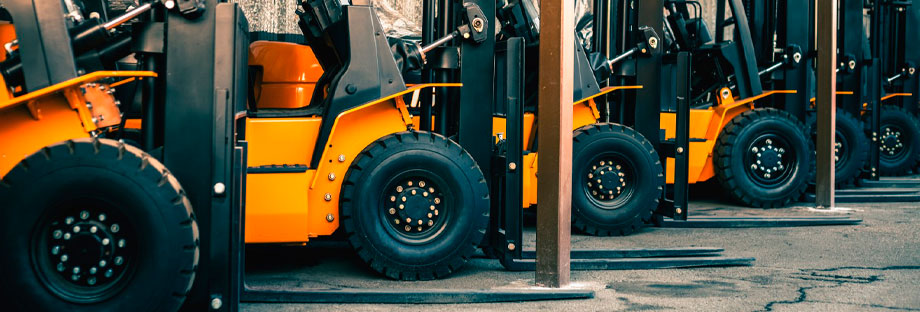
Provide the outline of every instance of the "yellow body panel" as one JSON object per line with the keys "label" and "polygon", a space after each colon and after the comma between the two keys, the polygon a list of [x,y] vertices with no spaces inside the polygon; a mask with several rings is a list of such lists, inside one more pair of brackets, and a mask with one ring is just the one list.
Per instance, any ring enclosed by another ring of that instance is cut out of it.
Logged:
{"label": "yellow body panel", "polygon": [[304,118],[251,118],[246,120],[246,139],[248,143],[248,166],[253,167],[269,165],[305,165],[311,162],[322,119],[317,117],[308,117]]}

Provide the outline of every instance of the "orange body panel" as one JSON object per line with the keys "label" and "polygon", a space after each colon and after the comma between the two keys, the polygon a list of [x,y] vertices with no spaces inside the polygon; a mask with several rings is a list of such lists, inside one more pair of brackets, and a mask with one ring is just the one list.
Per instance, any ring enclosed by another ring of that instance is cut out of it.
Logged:
{"label": "orange body panel", "polygon": [[[725,98],[720,98],[719,105],[706,109],[690,109],[689,132],[690,139],[705,139],[705,142],[690,142],[688,146],[689,159],[688,182],[692,184],[708,180],[715,176],[713,161],[713,149],[720,133],[725,125],[738,115],[754,108],[754,101],[776,94],[796,93],[792,90],[778,90],[766,91],[759,95],[737,101],[732,97],[730,92],[726,93],[726,88],[719,94],[727,94]],[[676,129],[676,113],[660,113],[660,129],[664,129],[666,139],[674,138]],[[668,158],[666,162],[666,183],[674,184],[674,158]]]}
{"label": "orange body panel", "polygon": [[[10,42],[15,39],[16,39],[16,35],[14,25],[8,22],[0,22],[0,46],[4,45]],[[6,53],[2,52],[0,55],[0,62],[5,61],[6,59]]]}
{"label": "orange body panel", "polygon": [[[4,175],[23,159],[46,146],[69,139],[89,137],[91,132],[120,122],[120,115],[113,96],[105,92],[107,86],[96,81],[106,78],[141,76],[156,77],[154,72],[111,72],[105,71],[92,73],[69,80],[15,98],[0,100],[0,176]],[[92,107],[87,105],[88,99],[93,101]]]}
{"label": "orange body panel", "polygon": [[246,120],[246,139],[248,143],[248,167],[271,165],[305,165],[311,162],[322,118],[312,117],[310,118],[251,118]]}
{"label": "orange body panel", "polygon": [[0,109],[0,178],[4,175],[23,159],[46,146],[69,139],[89,137],[78,114],[72,109],[64,96],[60,94],[54,94],[37,99],[31,106],[40,113],[40,119],[35,118],[27,105]]}
{"label": "orange body panel", "polygon": [[[363,105],[344,112],[337,117],[317,168],[311,168],[303,173],[260,173],[247,175],[246,220],[247,224],[246,243],[305,242],[314,237],[332,234],[339,227],[339,201],[342,181],[355,157],[366,147],[381,137],[409,129],[413,121],[402,101],[402,95],[429,87],[454,87],[460,84],[428,84],[415,86],[402,92]],[[247,122],[247,139],[250,149],[249,167],[276,164],[309,164],[319,129],[320,118],[306,117],[302,118],[251,118]]]}
{"label": "orange body panel", "polygon": [[323,71],[309,46],[291,43],[262,41],[256,41],[250,45],[249,54],[249,65],[263,68],[257,72],[257,78],[253,91],[257,108],[300,108],[309,105],[316,83],[322,75]]}
{"label": "orange body panel", "polygon": [[309,170],[302,173],[275,173],[247,174],[246,189],[245,242],[252,243],[302,242],[308,240],[307,232],[310,227],[308,223],[309,217],[308,201],[309,191],[307,187],[316,171]]}
{"label": "orange body panel", "polygon": [[[595,103],[594,98],[611,92],[616,90],[631,89],[638,89],[642,86],[615,86],[603,88],[599,93],[573,103],[573,131],[584,126],[597,123],[600,115]],[[537,192],[538,152],[524,154],[522,167],[523,169],[522,206],[526,208],[531,206],[537,204]],[[523,118],[523,149],[525,152],[531,150],[531,144],[535,138],[535,114],[526,112]],[[506,132],[506,118],[502,117],[493,117],[493,136]]]}

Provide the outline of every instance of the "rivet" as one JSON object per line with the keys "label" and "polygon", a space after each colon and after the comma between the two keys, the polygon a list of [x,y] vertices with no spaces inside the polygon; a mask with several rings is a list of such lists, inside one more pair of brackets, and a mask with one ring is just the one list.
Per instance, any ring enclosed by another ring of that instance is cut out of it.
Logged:
{"label": "rivet", "polygon": [[112,269],[108,269],[105,273],[106,274],[104,274],[106,278],[108,278],[112,277],[113,273],[114,273]]}
{"label": "rivet", "polygon": [[338,157],[338,161],[340,162],[344,162],[346,160],[345,155],[341,154]]}
{"label": "rivet", "polygon": [[406,222],[409,223],[413,220],[410,218],[406,218]]}
{"label": "rivet", "polygon": [[124,248],[126,243],[127,242],[123,239],[120,239],[117,244],[118,247],[120,248]]}
{"label": "rivet", "polygon": [[226,192],[226,188],[225,184],[219,182],[215,184],[214,183],[213,190],[216,195],[219,195],[224,194],[225,190]]}
{"label": "rivet", "polygon": [[675,211],[677,214],[681,214],[682,213],[682,209],[680,208],[676,208]]}
{"label": "rivet", "polygon": [[56,267],[59,272],[63,272],[65,269],[65,265],[64,267],[63,263],[58,263]]}
{"label": "rivet", "polygon": [[512,171],[516,170],[516,163],[514,162],[512,162],[508,164],[509,169]]}
{"label": "rivet", "polygon": [[64,254],[66,255],[62,255],[60,259],[62,263],[63,262],[67,262],[68,258],[69,259],[68,255]]}
{"label": "rivet", "polygon": [[57,255],[60,251],[60,246],[54,246],[51,251],[52,256],[53,255]]}
{"label": "rivet", "polygon": [[332,199],[332,195],[329,193],[325,193],[324,196],[325,201],[331,201]]}
{"label": "rivet", "polygon": [[330,173],[328,174],[328,178],[330,181],[334,181],[336,177],[334,173]]}
{"label": "rivet", "polygon": [[507,248],[512,251],[516,249],[516,245],[513,243],[508,243]]}
{"label": "rivet", "polygon": [[683,147],[678,147],[676,150],[678,154],[684,153],[682,152],[684,151]]}
{"label": "rivet", "polygon": [[398,219],[394,219],[394,223],[398,225],[399,223],[400,225],[400,220]]}
{"label": "rivet", "polygon": [[101,245],[107,246],[110,242],[111,241],[107,238],[103,238],[101,242],[103,244]]}
{"label": "rivet", "polygon": [[329,222],[333,222],[335,219],[334,215],[331,213],[330,213],[326,215],[326,220]]}
{"label": "rivet", "polygon": [[64,233],[63,238],[65,240],[69,240],[71,238],[71,234],[69,233]]}
{"label": "rivet", "polygon": [[99,229],[95,226],[92,226],[90,229],[90,233],[96,233],[98,230]]}
{"label": "rivet", "polygon": [[219,298],[213,298],[210,303],[211,307],[213,310],[217,310],[221,308],[222,306],[222,300]]}
{"label": "rivet", "polygon": [[123,258],[119,256],[117,257],[115,257],[114,261],[115,265],[119,265],[123,264]]}
{"label": "rivet", "polygon": [[100,260],[99,262],[99,266],[101,267],[105,267],[107,264],[106,260]]}
{"label": "rivet", "polygon": [[74,222],[74,218],[72,217],[67,217],[65,220],[65,224],[67,224],[68,225],[73,223]]}
{"label": "rivet", "polygon": [[434,191],[435,191],[433,187],[429,187],[429,191],[430,193],[434,193]]}
{"label": "rivet", "polygon": [[617,165],[614,167],[618,170],[620,170],[622,168],[621,165]]}

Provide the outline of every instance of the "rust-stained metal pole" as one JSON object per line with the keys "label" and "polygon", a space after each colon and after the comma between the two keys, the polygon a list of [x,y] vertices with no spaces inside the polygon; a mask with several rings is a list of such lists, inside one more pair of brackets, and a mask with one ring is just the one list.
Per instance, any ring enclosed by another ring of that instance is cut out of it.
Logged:
{"label": "rust-stained metal pole", "polygon": [[836,103],[835,99],[836,77],[837,6],[838,0],[817,0],[816,7],[817,20],[816,35],[817,44],[816,101],[817,116],[816,161],[817,168],[816,183],[816,207],[820,209],[834,208],[835,164],[835,121]]}
{"label": "rust-stained metal pole", "polygon": [[538,181],[538,197],[539,207],[537,213],[536,267],[535,280],[538,285],[548,287],[563,287],[569,283],[570,269],[570,251],[572,156],[572,110],[574,51],[574,0],[540,1],[539,88],[538,116],[540,177]]}

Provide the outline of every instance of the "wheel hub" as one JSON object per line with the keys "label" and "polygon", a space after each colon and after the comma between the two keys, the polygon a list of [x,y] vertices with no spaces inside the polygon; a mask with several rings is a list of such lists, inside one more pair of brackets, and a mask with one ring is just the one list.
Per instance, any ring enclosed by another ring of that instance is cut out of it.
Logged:
{"label": "wheel hub", "polygon": [[602,201],[608,201],[613,200],[620,196],[627,187],[628,183],[627,175],[622,165],[609,159],[600,160],[590,167],[587,174],[586,186],[594,199]]}
{"label": "wheel hub", "polygon": [[443,196],[433,182],[423,178],[414,178],[405,180],[390,188],[387,197],[386,213],[389,217],[389,222],[399,233],[416,234],[427,232],[438,225],[443,213]]}
{"label": "wheel hub", "polygon": [[121,229],[121,225],[104,213],[94,213],[90,210],[82,210],[76,216],[68,215],[53,221],[49,231],[48,250],[49,264],[53,267],[51,270],[68,282],[75,285],[85,287],[95,287],[107,285],[118,279],[125,270],[127,258],[125,251],[129,242]]}
{"label": "wheel hub", "polygon": [[774,181],[782,177],[788,167],[787,163],[784,159],[784,155],[786,151],[782,144],[774,144],[774,139],[768,138],[763,140],[755,141],[750,148],[753,162],[748,166],[750,171],[754,176],[766,181]]}
{"label": "wheel hub", "polygon": [[901,131],[897,127],[889,126],[885,126],[883,130],[881,137],[881,143],[879,147],[882,155],[886,155],[891,156],[898,154],[903,150],[903,144],[900,139],[901,139]]}

